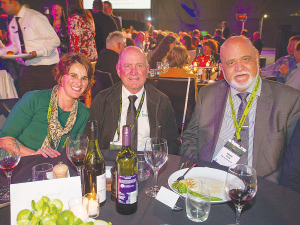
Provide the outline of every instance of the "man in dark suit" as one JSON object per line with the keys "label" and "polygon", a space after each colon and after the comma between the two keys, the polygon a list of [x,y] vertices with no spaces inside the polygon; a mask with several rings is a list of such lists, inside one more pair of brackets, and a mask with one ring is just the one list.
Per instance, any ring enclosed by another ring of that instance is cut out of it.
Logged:
{"label": "man in dark suit", "polygon": [[218,42],[218,52],[220,52],[220,48],[222,45],[226,40],[223,36],[222,38],[222,30],[220,29],[216,29],[215,32],[215,37],[214,35],[213,39]]}
{"label": "man in dark suit", "polygon": [[112,13],[113,11],[111,2],[107,1],[104,1],[104,11],[107,15],[111,16],[114,19],[119,31],[122,31],[122,28],[120,20],[118,17],[113,15]]}
{"label": "man in dark suit", "polygon": [[226,39],[228,39],[230,35],[230,32],[228,27],[227,26],[227,22],[225,21],[223,21],[221,27],[222,25],[222,29],[223,37]]}
{"label": "man in dark suit", "polygon": [[123,33],[119,31],[115,31],[111,33],[110,33],[106,40],[106,48],[102,49],[99,53],[97,62],[95,68],[97,70],[98,70],[111,73],[114,83],[121,81],[117,73],[116,69],[116,65],[118,61],[120,52],[126,47],[126,39]]}
{"label": "man in dark suit", "polygon": [[103,12],[103,4],[102,0],[94,0],[93,5],[93,17],[95,24],[95,32],[96,30],[95,40],[98,54],[102,49],[104,49],[106,45],[106,39],[109,34],[110,33],[114,31],[118,30],[117,26],[114,20]]}
{"label": "man in dark suit", "polygon": [[253,42],[252,42],[254,47],[258,50],[258,51],[260,55],[263,47],[263,43],[260,38],[260,33],[257,31],[253,33]]}
{"label": "man in dark suit", "polygon": [[[223,72],[225,80],[216,83],[203,88],[199,92],[197,103],[191,120],[186,130],[183,135],[183,141],[180,154],[191,157],[207,161],[217,161],[224,150],[225,144],[233,140],[242,145],[245,149],[245,153],[234,163],[241,163],[250,165],[256,169],[258,175],[275,182],[278,182],[280,172],[286,147],[290,139],[291,134],[300,115],[300,92],[285,85],[259,78],[259,55],[249,39],[241,36],[230,37],[222,46],[220,55],[221,59],[220,68]],[[244,119],[240,119],[244,113]]]}

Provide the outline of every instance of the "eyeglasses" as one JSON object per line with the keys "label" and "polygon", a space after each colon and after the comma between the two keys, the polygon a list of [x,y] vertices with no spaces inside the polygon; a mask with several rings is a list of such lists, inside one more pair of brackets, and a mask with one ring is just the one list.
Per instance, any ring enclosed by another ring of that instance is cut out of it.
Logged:
{"label": "eyeglasses", "polygon": [[126,42],[125,44],[124,44],[120,42],[118,43],[121,44],[122,44],[125,49],[127,46]]}

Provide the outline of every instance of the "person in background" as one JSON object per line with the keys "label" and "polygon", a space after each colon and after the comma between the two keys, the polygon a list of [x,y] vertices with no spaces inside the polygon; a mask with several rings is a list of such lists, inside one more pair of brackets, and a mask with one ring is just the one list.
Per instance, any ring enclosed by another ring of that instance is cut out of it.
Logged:
{"label": "person in background", "polygon": [[132,37],[130,37],[134,40],[137,36],[138,33],[135,31],[132,32]]}
{"label": "person in background", "polygon": [[135,46],[134,40],[131,38],[126,38],[126,46]]}
{"label": "person in background", "polygon": [[203,38],[201,33],[198,29],[194,29],[196,30],[193,30],[192,35],[190,34],[188,35],[192,36],[192,41],[193,45],[197,47],[199,43],[199,40],[200,42]]}
{"label": "person in background", "polygon": [[225,21],[223,21],[221,25],[222,29],[222,34],[225,39],[228,39],[230,35],[230,31],[228,27],[227,26],[227,22]]}
{"label": "person in background", "polygon": [[160,74],[159,77],[171,77],[186,78],[190,77],[194,79],[196,97],[197,99],[198,93],[197,78],[195,74],[191,74],[186,72],[183,68],[186,64],[188,64],[190,57],[187,52],[187,50],[185,46],[180,46],[176,45],[171,48],[166,57],[168,63],[170,67],[170,68],[167,72],[163,73]]}
{"label": "person in background", "polygon": [[18,140],[20,147],[21,156],[40,154],[46,157],[56,157],[60,155],[60,152],[65,150],[66,137],[75,134],[82,134],[86,123],[89,117],[89,109],[77,99],[94,84],[94,80],[93,76],[94,72],[91,63],[83,54],[77,52],[63,55],[59,62],[53,70],[54,77],[58,84],[52,89],[27,92],[12,109],[0,132],[0,137],[12,137]]}
{"label": "person in background", "polygon": [[253,41],[252,43],[254,47],[258,50],[258,51],[260,55],[263,47],[263,43],[260,38],[260,33],[257,31],[253,33]]}
{"label": "person in background", "polygon": [[156,67],[157,62],[161,62],[163,59],[167,54],[171,48],[175,45],[176,45],[176,38],[172,36],[168,36],[164,37],[152,54],[149,63],[150,69],[155,69]]}
{"label": "person in background", "polygon": [[[122,127],[127,124],[127,114],[131,115],[135,117],[134,121],[135,127],[132,132],[132,139],[131,146],[133,151],[143,151],[146,140],[150,137],[161,137],[166,139],[168,144],[169,154],[178,154],[179,148],[179,138],[174,112],[168,97],[146,82],[149,70],[145,54],[141,49],[134,46],[129,46],[121,52],[117,66],[117,73],[122,81],[105,90],[100,92],[93,101],[90,110],[90,120],[97,120],[98,124],[98,136],[100,149],[116,149],[116,146],[122,146]],[[88,133],[88,127],[87,125],[84,133]],[[134,113],[134,107],[138,110]],[[140,112],[137,116],[136,112]]]}
{"label": "person in background", "polygon": [[145,44],[145,34],[144,32],[140,32],[136,35],[138,36],[134,39],[135,45],[136,46],[143,50],[144,50]]}
{"label": "person in background", "polygon": [[155,45],[151,46],[151,44],[149,50],[155,50],[159,44],[163,39],[164,37],[165,39],[165,34],[164,36],[161,32],[160,34],[157,34],[157,36],[155,40],[156,40],[156,41]]}
{"label": "person in background", "polygon": [[59,55],[62,55],[69,52],[69,39],[68,35],[67,24],[64,11],[62,6],[58,4],[54,4],[52,7],[51,15],[50,19],[50,23],[53,27],[60,40],[60,45],[57,49],[59,53]]}
{"label": "person in background", "polygon": [[116,69],[116,65],[118,61],[120,52],[126,47],[126,41],[125,37],[123,33],[119,31],[115,31],[111,33],[107,36],[106,43],[106,48],[103,49],[99,52],[99,56],[96,64],[95,69],[98,70],[111,73],[114,83],[116,83],[120,81],[120,79],[117,73]]}
{"label": "person in background", "polygon": [[[20,72],[19,81],[21,95],[20,97],[29,91],[36,90],[40,90],[52,88],[56,83],[51,72],[54,67],[59,61],[59,56],[57,48],[60,44],[60,41],[56,33],[46,17],[42,14],[34,10],[25,7],[22,0],[1,0],[1,6],[6,13],[10,15],[14,15],[9,25],[9,34],[10,44],[0,49],[0,56],[6,55],[7,51],[11,51],[15,54],[21,54],[28,53],[29,56],[20,60],[22,63],[22,67]],[[18,27],[22,28],[19,31]]]}
{"label": "person in background", "polygon": [[293,70],[297,68],[295,59],[294,54],[295,46],[300,40],[300,35],[297,35],[290,38],[289,41],[287,48],[288,55],[282,57],[276,61],[276,62],[261,69],[262,76],[271,76],[276,77],[277,81],[283,83],[285,83],[286,80],[289,75]]}
{"label": "person in background", "polygon": [[108,15],[112,17],[114,19],[119,31],[122,31],[122,26],[119,18],[118,17],[113,15],[113,10],[111,2],[107,1],[104,1],[104,12]]}
{"label": "person in background", "polygon": [[103,4],[102,0],[94,0],[93,3],[93,17],[95,24],[95,33],[96,31],[95,39],[98,55],[100,51],[106,47],[106,39],[111,32],[118,31],[118,28],[113,18],[103,12]]}
{"label": "person in background", "polygon": [[203,36],[203,40],[213,39],[211,38],[213,37],[209,34],[207,34]]}
{"label": "person in background", "polygon": [[0,32],[2,32],[1,36],[1,40],[4,46],[5,46],[9,43],[8,38],[8,34],[7,30],[3,30]]}
{"label": "person in background", "polygon": [[219,63],[220,61],[220,55],[218,53],[218,46],[217,42],[213,39],[207,39],[209,40],[205,40],[202,42],[203,48],[203,54],[205,55],[212,56],[212,58],[215,63]]}
{"label": "person in background", "polygon": [[182,39],[181,38],[181,43],[185,46],[187,50],[194,50],[197,48],[193,45],[192,44],[192,38],[188,35],[184,35]]}
{"label": "person in background", "polygon": [[300,41],[296,44],[294,52],[294,56],[296,64],[296,69],[293,70],[287,78],[285,84],[286,85],[290,86],[296,89],[300,90]]}
{"label": "person in background", "polygon": [[91,62],[97,61],[98,56],[94,36],[95,38],[95,27],[94,20],[91,13],[87,10],[83,10],[83,2],[80,0],[67,0],[68,16],[69,14],[68,23],[68,29],[70,41],[70,47],[69,52],[80,52],[86,56]]}
{"label": "person in background", "polygon": [[223,36],[222,38],[222,30],[220,29],[216,29],[215,32],[215,36],[213,38],[216,42],[217,40],[218,46],[218,52],[220,52],[220,48],[222,45],[226,40]]}
{"label": "person in background", "polygon": [[[193,158],[213,162],[221,161],[225,156],[223,146],[228,147],[232,153],[233,147],[229,147],[230,143],[236,142],[245,149],[245,153],[241,157],[237,156],[236,160],[226,164],[224,161],[220,164],[227,166],[236,163],[248,165],[256,169],[257,175],[274,182],[278,182],[280,177],[280,173],[284,158],[284,153],[289,142],[292,133],[297,122],[300,117],[300,92],[295,89],[279,83],[263,79],[259,75],[259,54],[252,44],[250,40],[242,36],[237,36],[227,39],[221,48],[221,63],[218,65],[223,72],[225,79],[200,89],[195,109],[189,124],[183,135],[183,143],[179,154]],[[240,119],[242,114],[246,115],[245,121],[240,123]],[[241,125],[236,126],[234,121]]]}
{"label": "person in background", "polygon": [[152,35],[152,34],[155,29],[153,25],[152,25],[150,21],[148,21],[146,25],[147,25],[148,29],[148,32],[151,37]]}
{"label": "person in background", "polygon": [[244,29],[242,30],[240,35],[245,37],[248,38],[248,30],[246,29]]}

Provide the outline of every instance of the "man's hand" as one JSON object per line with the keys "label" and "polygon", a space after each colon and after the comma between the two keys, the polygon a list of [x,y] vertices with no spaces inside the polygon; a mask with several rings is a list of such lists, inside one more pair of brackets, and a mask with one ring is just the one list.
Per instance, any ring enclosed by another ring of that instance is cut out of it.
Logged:
{"label": "man's hand", "polygon": [[42,149],[38,149],[38,150],[35,154],[35,155],[39,154],[43,155],[46,158],[48,158],[49,155],[50,158],[54,158],[62,154],[59,153],[59,152],[51,148],[40,148]]}
{"label": "man's hand", "polygon": [[29,56],[23,59],[28,60],[38,57],[37,56],[37,55],[36,51],[33,51],[29,53],[25,52],[27,54],[31,54],[31,56]]}
{"label": "man's hand", "polygon": [[286,75],[288,75],[289,67],[288,62],[286,62],[286,63],[280,66],[279,70],[281,74],[285,76]]}

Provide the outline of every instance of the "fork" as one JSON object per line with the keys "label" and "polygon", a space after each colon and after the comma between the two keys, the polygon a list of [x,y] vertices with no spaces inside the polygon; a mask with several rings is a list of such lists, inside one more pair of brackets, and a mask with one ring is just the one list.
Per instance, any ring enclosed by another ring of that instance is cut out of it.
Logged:
{"label": "fork", "polygon": [[179,182],[179,181],[184,179],[184,177],[191,169],[197,165],[198,165],[198,162],[197,161],[192,164],[192,165],[182,176],[178,177],[176,181],[174,182]]}

